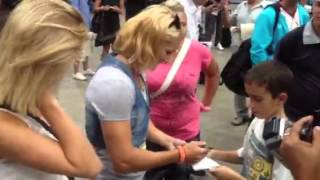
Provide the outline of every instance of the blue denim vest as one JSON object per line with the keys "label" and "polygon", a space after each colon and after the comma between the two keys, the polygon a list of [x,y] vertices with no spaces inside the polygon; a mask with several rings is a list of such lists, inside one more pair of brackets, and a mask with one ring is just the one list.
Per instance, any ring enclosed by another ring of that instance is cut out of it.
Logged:
{"label": "blue denim vest", "polygon": [[[111,66],[120,70],[126,74],[131,80],[134,85],[135,91],[135,99],[131,114],[131,118],[130,123],[131,125],[132,143],[136,148],[144,144],[147,134],[149,122],[149,98],[147,93],[147,100],[145,100],[143,95],[134,79],[133,80],[133,75],[131,71],[126,64],[121,62],[115,58],[115,54],[112,54],[105,57],[101,65],[98,69],[107,66]],[[89,141],[97,148],[107,148],[104,142],[103,136],[101,128],[101,121],[98,117],[96,110],[88,103],[86,103],[85,111],[86,125],[86,131]]]}

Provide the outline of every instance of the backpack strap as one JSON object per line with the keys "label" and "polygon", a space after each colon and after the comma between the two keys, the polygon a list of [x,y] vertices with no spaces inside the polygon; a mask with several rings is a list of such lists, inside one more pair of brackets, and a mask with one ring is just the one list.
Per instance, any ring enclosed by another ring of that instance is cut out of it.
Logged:
{"label": "backpack strap", "polygon": [[[275,13],[275,21],[273,26],[273,30],[272,37],[274,37],[275,32],[277,27],[280,15],[280,3],[278,2],[276,3],[274,3],[267,6],[266,8],[270,7],[274,9]],[[273,50],[272,46],[273,42],[273,38],[272,39],[272,40],[268,46],[267,49],[267,53],[269,54],[273,54]]]}
{"label": "backpack strap", "polygon": [[275,16],[275,20],[273,28],[273,35],[275,33],[277,25],[279,20],[280,12],[280,3],[278,2],[270,5],[270,6],[274,8],[276,15]]}

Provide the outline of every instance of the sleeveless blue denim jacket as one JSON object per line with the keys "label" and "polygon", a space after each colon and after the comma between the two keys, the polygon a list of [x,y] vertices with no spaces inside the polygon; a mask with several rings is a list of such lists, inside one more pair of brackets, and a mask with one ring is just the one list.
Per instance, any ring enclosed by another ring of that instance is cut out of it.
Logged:
{"label": "sleeveless blue denim jacket", "polygon": [[[121,62],[115,58],[115,54],[112,54],[105,57],[101,65],[98,69],[107,66],[111,66],[120,70],[126,74],[131,80],[134,85],[135,91],[135,99],[131,114],[131,120],[130,120],[132,139],[132,143],[135,147],[139,147],[145,143],[146,138],[148,129],[149,121],[149,98],[147,93],[147,100],[145,100],[144,96],[133,78],[133,74],[126,64]],[[103,136],[101,128],[101,121],[98,117],[97,113],[90,103],[86,103],[85,112],[86,124],[85,128],[89,141],[97,148],[103,148],[101,149],[107,148],[104,142]]]}

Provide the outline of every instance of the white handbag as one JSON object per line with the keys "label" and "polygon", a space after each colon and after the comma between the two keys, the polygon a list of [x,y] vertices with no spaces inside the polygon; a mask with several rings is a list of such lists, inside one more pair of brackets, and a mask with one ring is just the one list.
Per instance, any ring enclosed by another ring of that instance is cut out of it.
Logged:
{"label": "white handbag", "polygon": [[150,98],[154,98],[158,96],[167,90],[174,78],[185,57],[189,49],[192,40],[190,39],[185,38],[182,46],[175,60],[174,61],[172,66],[160,88],[155,92],[150,94]]}

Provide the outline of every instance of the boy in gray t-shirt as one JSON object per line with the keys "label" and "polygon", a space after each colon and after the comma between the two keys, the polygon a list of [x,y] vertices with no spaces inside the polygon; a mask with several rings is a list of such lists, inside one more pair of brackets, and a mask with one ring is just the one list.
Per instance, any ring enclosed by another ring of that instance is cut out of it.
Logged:
{"label": "boy in gray t-shirt", "polygon": [[[253,121],[248,129],[244,139],[243,145],[240,149],[232,151],[225,151],[213,149],[208,153],[211,158],[228,162],[243,164],[243,167],[241,175],[248,179],[253,179],[280,180],[284,179],[288,180],[293,179],[289,170],[283,166],[279,160],[274,155],[273,151],[267,147],[263,135],[265,123],[276,117],[279,122],[280,120],[279,135],[283,136],[287,119],[284,110],[284,104],[288,97],[287,93],[292,86],[294,78],[292,72],[284,65],[276,61],[267,61],[267,62],[257,65],[248,72],[245,78],[245,88],[250,100],[250,107],[256,118]],[[211,174],[215,175],[220,175],[224,172],[220,172],[218,167],[217,172],[214,169]]]}

